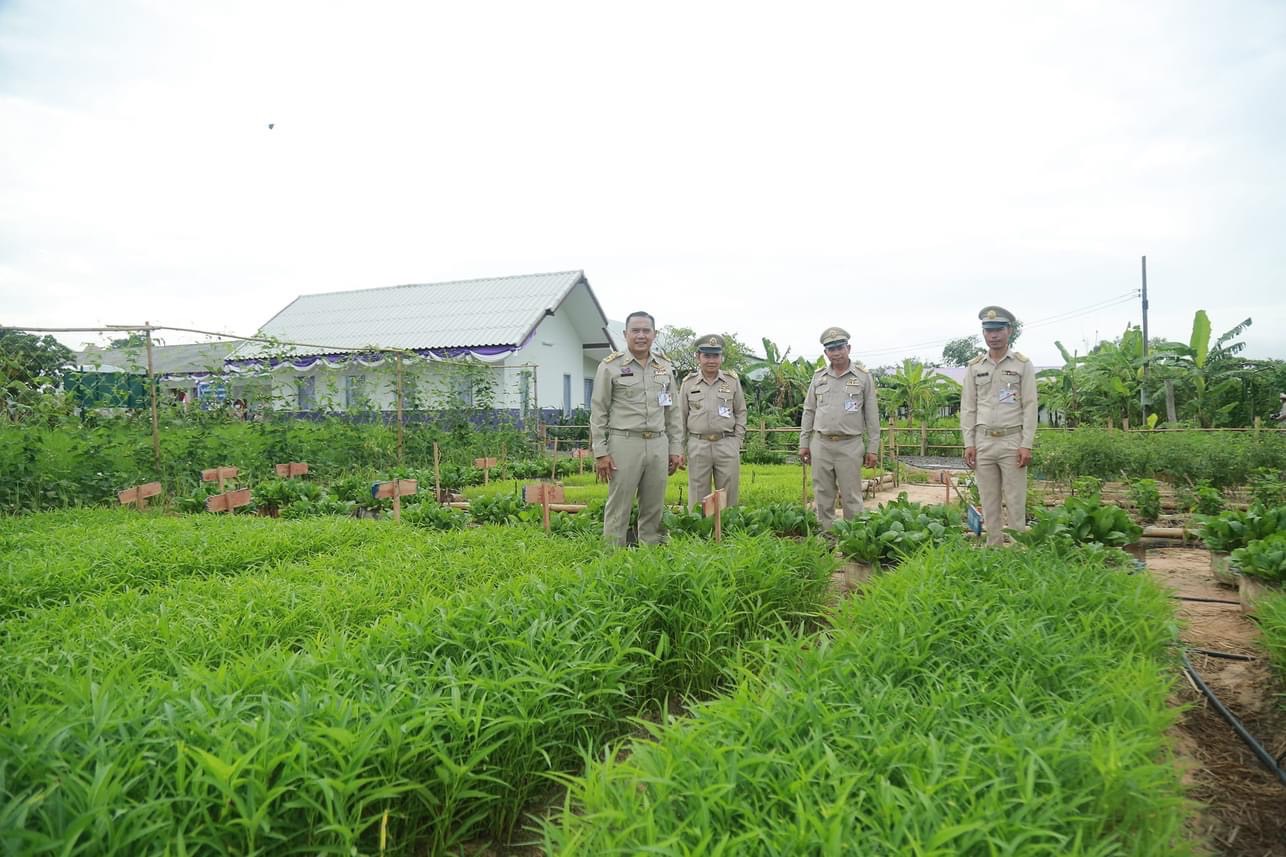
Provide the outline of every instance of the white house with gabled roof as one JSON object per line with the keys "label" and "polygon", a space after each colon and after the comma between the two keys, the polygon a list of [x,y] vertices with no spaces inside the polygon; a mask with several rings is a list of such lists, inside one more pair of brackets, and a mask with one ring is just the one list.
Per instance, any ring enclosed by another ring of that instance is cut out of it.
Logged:
{"label": "white house with gabled roof", "polygon": [[533,406],[564,411],[587,407],[595,368],[599,361],[620,345],[609,329],[609,322],[582,271],[563,272],[375,288],[300,296],[264,324],[258,335],[281,344],[246,342],[226,357],[226,372],[245,378],[244,388],[270,399],[273,407],[304,411],[363,407],[387,412],[396,408],[397,355],[401,357],[404,400],[428,409],[460,404],[491,407],[527,416]]}

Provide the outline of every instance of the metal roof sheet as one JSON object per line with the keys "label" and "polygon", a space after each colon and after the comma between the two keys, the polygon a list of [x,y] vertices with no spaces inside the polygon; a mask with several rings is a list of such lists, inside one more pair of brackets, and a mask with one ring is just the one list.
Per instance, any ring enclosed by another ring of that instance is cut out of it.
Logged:
{"label": "metal roof sheet", "polygon": [[[369,347],[410,349],[522,345],[548,309],[554,311],[572,288],[585,280],[582,270],[439,283],[415,284],[299,296],[261,328],[260,334],[286,342],[307,343],[307,347],[290,348],[292,354],[302,355],[362,351]],[[268,345],[245,342],[228,359],[247,359],[278,351]]]}
{"label": "metal roof sheet", "polygon": [[[156,375],[219,371],[229,353],[238,345],[234,341],[215,341],[213,342],[153,346],[153,368]],[[146,347],[142,345],[125,349],[89,349],[74,353],[74,363],[87,371],[145,373],[147,364]]]}

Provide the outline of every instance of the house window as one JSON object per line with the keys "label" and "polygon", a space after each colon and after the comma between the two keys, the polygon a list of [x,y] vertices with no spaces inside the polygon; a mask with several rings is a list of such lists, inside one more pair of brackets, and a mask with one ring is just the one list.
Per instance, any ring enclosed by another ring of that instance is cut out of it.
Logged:
{"label": "house window", "polygon": [[349,408],[361,407],[365,403],[365,375],[347,375],[345,378],[345,406]]}
{"label": "house window", "polygon": [[564,416],[570,416],[572,408],[571,391],[571,374],[563,374],[563,412]]}
{"label": "house window", "polygon": [[591,407],[593,388],[593,378],[584,378],[584,409],[588,411]]}
{"label": "house window", "polygon": [[316,397],[315,393],[316,381],[315,376],[303,376],[295,379],[297,402],[297,408],[301,411],[310,411],[316,409]]}

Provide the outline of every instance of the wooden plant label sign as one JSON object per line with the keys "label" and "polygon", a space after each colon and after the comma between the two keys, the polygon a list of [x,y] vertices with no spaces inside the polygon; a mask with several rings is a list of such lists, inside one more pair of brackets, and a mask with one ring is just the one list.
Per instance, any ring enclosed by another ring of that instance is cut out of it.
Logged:
{"label": "wooden plant label sign", "polygon": [[290,462],[288,463],[275,465],[276,474],[280,477],[285,478],[291,478],[306,475],[310,472],[307,462]]}
{"label": "wooden plant label sign", "polygon": [[160,495],[163,489],[160,482],[151,482],[126,489],[118,492],[118,498],[121,505],[136,504],[140,510],[145,507],[147,498]]}
{"label": "wooden plant label sign", "polygon": [[571,454],[572,457],[576,459],[583,459],[591,457],[591,450],[584,448],[576,448]]}
{"label": "wooden plant label sign", "polygon": [[726,507],[726,489],[719,489],[704,497],[702,501],[703,514],[708,517],[713,515]]}
{"label": "wooden plant label sign", "polygon": [[220,482],[231,479],[235,479],[238,475],[238,469],[235,467],[216,467],[202,470],[202,480],[208,482]]}
{"label": "wooden plant label sign", "polygon": [[403,496],[418,494],[418,480],[411,479],[400,479],[390,481],[373,483],[371,491],[373,499],[396,499]]}
{"label": "wooden plant label sign", "polygon": [[484,485],[489,484],[489,469],[497,465],[497,459],[493,457],[474,458],[473,465],[475,468],[482,469],[484,473]]}
{"label": "wooden plant label sign", "polygon": [[418,481],[413,479],[397,479],[390,481],[372,484],[371,492],[374,499],[392,499],[392,516],[395,521],[400,521],[400,512],[401,506],[400,497],[417,494],[418,490]]}
{"label": "wooden plant label sign", "polygon": [[208,497],[206,503],[207,512],[231,512],[236,508],[249,505],[251,501],[251,489],[244,488]]}
{"label": "wooden plant label sign", "polygon": [[718,489],[704,497],[702,501],[703,514],[707,517],[714,517],[714,530],[713,535],[716,542],[721,542],[721,512],[727,505],[725,489]]}
{"label": "wooden plant label sign", "polygon": [[524,500],[531,504],[560,504],[565,503],[565,495],[564,486],[559,483],[540,482],[524,485]]}

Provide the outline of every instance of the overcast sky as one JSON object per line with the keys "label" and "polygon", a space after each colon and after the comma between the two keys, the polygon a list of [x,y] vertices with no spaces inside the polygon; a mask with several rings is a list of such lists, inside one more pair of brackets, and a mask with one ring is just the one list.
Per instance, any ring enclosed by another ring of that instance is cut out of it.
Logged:
{"label": "overcast sky", "polygon": [[998,302],[1029,322],[1019,347],[1042,364],[1060,363],[1054,340],[1078,351],[1140,319],[1138,299],[1109,305],[1140,287],[1140,256],[1148,255],[1151,335],[1187,340],[1194,311],[1205,307],[1218,334],[1250,315],[1249,354],[1286,359],[1286,2],[921,3],[486,2],[346,3],[0,0],[0,324],[47,327],[152,322],[249,334],[301,293],[583,268],[609,317],[646,308],[662,323],[734,333],[755,346],[763,336],[812,358],[822,328],[840,324],[853,334],[855,355],[872,365],[940,354],[943,340],[976,332],[979,307]]}

